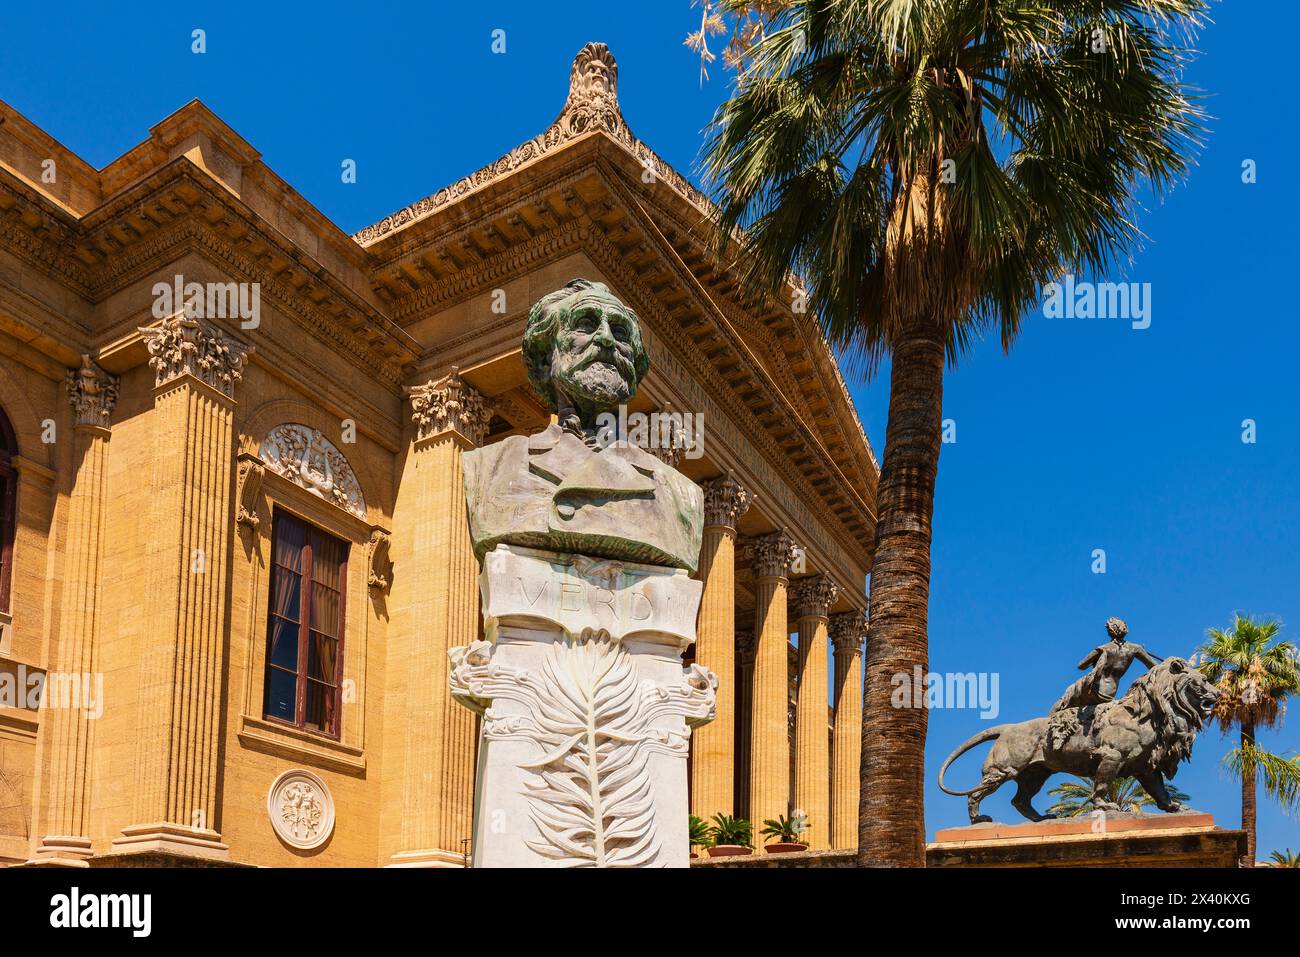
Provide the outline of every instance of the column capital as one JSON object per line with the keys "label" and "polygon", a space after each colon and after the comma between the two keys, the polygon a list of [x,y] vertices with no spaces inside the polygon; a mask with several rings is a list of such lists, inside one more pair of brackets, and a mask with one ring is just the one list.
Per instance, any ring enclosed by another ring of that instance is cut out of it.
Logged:
{"label": "column capital", "polygon": [[416,426],[418,441],[450,431],[456,431],[475,446],[482,445],[491,417],[491,409],[486,399],[459,376],[457,368],[453,367],[451,373],[439,379],[431,379],[423,384],[407,388],[406,393],[411,398],[412,419]]}
{"label": "column capital", "polygon": [[829,629],[835,654],[850,653],[856,654],[861,651],[867,631],[868,621],[866,611],[855,611],[831,615]]}
{"label": "column capital", "polygon": [[831,607],[838,596],[839,589],[829,577],[823,574],[817,574],[792,582],[791,596],[796,612],[796,617],[800,619],[809,617],[820,618],[827,618]]}
{"label": "column capital", "polygon": [[735,643],[737,662],[741,667],[749,667],[754,663],[755,655],[757,649],[755,636],[751,630],[735,631]]}
{"label": "column capital", "polygon": [[798,552],[797,548],[792,538],[783,529],[772,533],[755,538],[749,548],[754,567],[754,573],[757,578],[787,578]]}
{"label": "column capital", "polygon": [[747,511],[751,502],[751,494],[734,479],[734,470],[729,470],[722,475],[703,482],[705,526],[722,526],[735,528],[739,520]]}
{"label": "column capital", "polygon": [[233,400],[235,387],[242,378],[242,372],[247,356],[253,352],[253,347],[229,335],[215,325],[205,320],[178,313],[161,320],[158,324],[139,328],[150,355],[149,363],[155,372],[157,388],[188,374]]}
{"label": "column capital", "polygon": [[81,367],[67,371],[66,384],[69,401],[75,411],[75,425],[107,428],[119,395],[119,378],[106,372],[87,355],[83,354]]}

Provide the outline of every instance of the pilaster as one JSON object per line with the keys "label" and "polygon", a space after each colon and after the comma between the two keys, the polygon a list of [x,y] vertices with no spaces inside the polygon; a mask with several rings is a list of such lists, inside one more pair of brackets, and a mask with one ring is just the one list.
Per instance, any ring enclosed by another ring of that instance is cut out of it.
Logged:
{"label": "pilaster", "polygon": [[233,479],[235,394],[250,347],[206,321],[177,314],[142,330],[155,374],[154,410],[156,446],[150,483],[153,506],[145,601],[151,626],[142,655],[138,703],[133,821],[114,842],[114,851],[226,858],[229,852],[218,831],[218,761],[230,577],[230,531],[234,525]]}
{"label": "pilaster", "polygon": [[40,817],[45,831],[32,863],[83,865],[92,854],[88,820],[95,720],[103,710],[102,679],[98,677],[99,586],[103,551],[105,474],[110,434],[109,424],[118,396],[118,379],[102,370],[88,355],[83,355],[81,368],[67,372],[67,390],[74,417],[74,472],[69,500],[59,635],[52,668],[46,680],[50,778],[44,793],[44,814]]}
{"label": "pilaster", "polygon": [[448,693],[449,648],[472,643],[479,635],[477,568],[469,537],[463,483],[462,454],[483,442],[491,415],[487,401],[454,371],[449,375],[409,389],[415,435],[394,521],[393,548],[395,553],[393,654],[389,665],[401,672],[404,692],[393,700],[400,708],[394,728],[402,743],[401,776],[384,787],[401,822],[394,829],[397,845],[388,862],[390,866],[424,867],[461,866],[464,859],[463,841],[471,837],[474,785],[475,715],[454,703]]}

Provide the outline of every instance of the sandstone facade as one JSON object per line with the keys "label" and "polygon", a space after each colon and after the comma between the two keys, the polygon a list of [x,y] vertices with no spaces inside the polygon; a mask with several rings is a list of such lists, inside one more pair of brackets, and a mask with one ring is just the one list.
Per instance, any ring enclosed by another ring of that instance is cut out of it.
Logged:
{"label": "sandstone facade", "polygon": [[[696,659],[720,675],[719,718],[692,742],[691,811],[767,817],[810,801],[817,844],[849,841],[855,794],[862,624],[878,468],[830,351],[797,299],[757,306],[739,298],[736,277],[711,258],[702,196],[631,132],[617,105],[617,66],[601,44],[589,44],[573,64],[569,101],[548,129],[495,162],[351,237],[340,230],[265,165],[254,148],[197,101],[161,121],[141,144],[99,171],[0,102],[0,499],[13,501],[0,604],[0,719],[0,861],[123,864],[173,859],[283,866],[460,866],[472,835],[476,718],[449,697],[447,648],[475,641],[482,622],[460,478],[465,450],[546,427],[546,410],[528,387],[518,345],[530,303],[578,275],[604,282],[640,314],[653,365],[631,411],[704,414],[702,453],[659,450],[707,492]],[[275,711],[268,621],[290,616],[275,528],[288,515],[342,557],[332,566],[319,545],[300,574],[337,616],[337,636],[304,624],[296,699]],[[18,693],[44,680],[46,708]],[[202,311],[184,306],[191,283],[204,290]],[[788,654],[793,631],[805,652]]]}

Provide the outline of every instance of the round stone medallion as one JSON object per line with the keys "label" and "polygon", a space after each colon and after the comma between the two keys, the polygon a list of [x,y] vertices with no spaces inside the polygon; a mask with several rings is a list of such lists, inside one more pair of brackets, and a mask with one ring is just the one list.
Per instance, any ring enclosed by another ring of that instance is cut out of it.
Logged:
{"label": "round stone medallion", "polygon": [[274,830],[285,843],[297,848],[307,850],[319,847],[330,837],[335,823],[335,808],[333,800],[324,782],[313,773],[299,768],[283,772],[271,786],[268,796],[268,813]]}

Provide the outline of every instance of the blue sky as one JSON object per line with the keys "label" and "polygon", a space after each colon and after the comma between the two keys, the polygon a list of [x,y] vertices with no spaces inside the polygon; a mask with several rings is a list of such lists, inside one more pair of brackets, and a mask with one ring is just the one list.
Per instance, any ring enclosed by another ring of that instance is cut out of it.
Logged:
{"label": "blue sky", "polygon": [[[1300,562],[1296,547],[1300,440],[1295,387],[1300,338],[1294,289],[1297,143],[1289,32],[1259,25],[1289,22],[1287,5],[1259,1],[1218,6],[1191,77],[1210,94],[1211,135],[1190,181],[1142,219],[1150,242],[1113,278],[1151,284],[1152,326],[1138,331],[1119,321],[1030,319],[1010,357],[993,340],[979,345],[947,379],[944,415],[957,423],[957,442],[944,447],[937,494],[930,630],[934,671],[999,671],[1002,722],[1044,714],[1113,614],[1127,619],[1132,637],[1159,654],[1189,654],[1210,626],[1227,626],[1235,609],[1280,617],[1300,637]],[[727,89],[721,68],[701,87],[697,59],[681,42],[699,18],[687,0],[605,3],[364,4],[260,4],[118,5],[112,14],[76,4],[60,5],[54,41],[47,8],[11,3],[0,14],[0,96],[97,167],[146,138],[149,126],[197,96],[259,149],[268,164],[343,229],[352,232],[470,172],[545,128],[564,102],[571,56],[588,40],[605,40],[619,61],[622,111],[636,133],[684,173],[693,170],[703,127]],[[1229,742],[1209,729],[1175,782],[1226,826],[1239,821],[1239,790],[1219,768]],[[928,830],[964,823],[964,803],[933,786],[937,766],[952,747],[984,725],[975,711],[935,710],[931,716],[927,776]],[[883,451],[888,375],[851,386],[869,437]],[[1260,796],[1259,851],[1300,846],[1300,825]],[[1300,712],[1263,743],[1291,753],[1300,745]],[[985,803],[997,819],[1014,820],[1009,789]],[[949,783],[973,784],[981,757],[967,756]],[[339,181],[344,158],[357,160],[357,184]],[[189,52],[194,28],[206,30],[207,54]],[[492,30],[506,30],[506,54],[490,52]],[[1257,421],[1258,442],[1241,442],[1244,418]],[[1245,159],[1257,161],[1258,183],[1241,183]],[[1092,551],[1106,551],[1107,573],[1092,574]]]}

